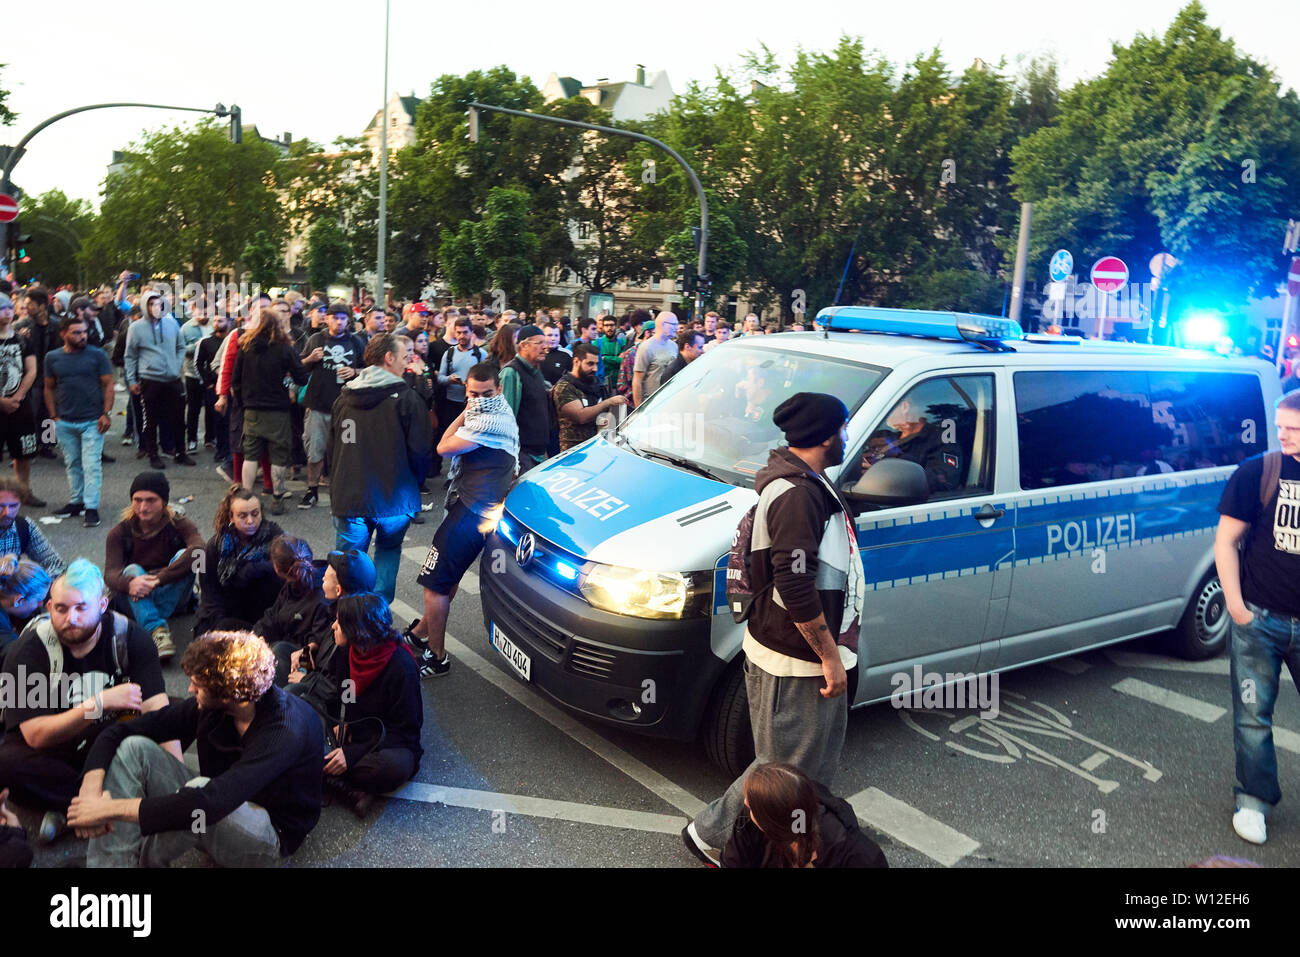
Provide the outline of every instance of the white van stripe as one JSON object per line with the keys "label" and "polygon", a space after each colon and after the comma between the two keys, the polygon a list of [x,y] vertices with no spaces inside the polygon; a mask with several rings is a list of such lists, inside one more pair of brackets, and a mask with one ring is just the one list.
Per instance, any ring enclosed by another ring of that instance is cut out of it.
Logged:
{"label": "white van stripe", "polygon": [[1126,678],[1112,686],[1113,690],[1166,708],[1208,723],[1213,723],[1227,713],[1226,709],[1174,691],[1131,678]]}
{"label": "white van stripe", "polygon": [[911,847],[943,865],[951,867],[980,846],[978,842],[903,802],[874,787],[870,787],[846,799],[859,817],[874,828]]}

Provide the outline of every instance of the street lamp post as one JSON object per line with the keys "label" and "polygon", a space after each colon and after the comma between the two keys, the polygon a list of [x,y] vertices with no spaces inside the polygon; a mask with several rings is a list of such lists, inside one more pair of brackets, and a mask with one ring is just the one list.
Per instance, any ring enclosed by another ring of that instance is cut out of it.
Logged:
{"label": "street lamp post", "polygon": [[[8,194],[11,186],[11,172],[25,151],[25,146],[31,139],[45,128],[62,119],[79,113],[98,109],[128,107],[161,109],[193,112],[210,113],[219,116],[224,116],[238,113],[238,106],[228,111],[220,103],[214,108],[196,108],[137,102],[116,102],[88,105],[65,111],[47,119],[30,130],[9,153],[0,174],[0,194]],[[8,247],[8,223],[0,223],[0,272],[5,265]]]}
{"label": "street lamp post", "polygon": [[387,298],[384,290],[386,259],[386,221],[388,156],[387,135],[388,117],[387,110],[388,92],[389,16],[390,1],[385,1],[385,45],[383,91],[383,102],[380,113],[380,176],[377,233],[377,250],[376,301],[381,308],[387,309]]}
{"label": "street lamp post", "polygon": [[694,315],[700,317],[703,311],[703,296],[699,283],[707,276],[708,218],[708,206],[706,197],[697,174],[681,155],[660,140],[638,132],[475,102],[470,102],[469,106],[471,139],[476,141],[478,131],[477,110],[485,110],[547,122],[629,138],[648,143],[666,152],[686,173],[695,191],[700,207],[701,218],[697,268],[697,283],[695,292]]}

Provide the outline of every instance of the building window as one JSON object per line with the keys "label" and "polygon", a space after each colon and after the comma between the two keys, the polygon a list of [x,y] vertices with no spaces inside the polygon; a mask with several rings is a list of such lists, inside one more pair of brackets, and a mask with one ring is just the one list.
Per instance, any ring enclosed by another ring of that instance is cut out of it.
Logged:
{"label": "building window", "polygon": [[590,238],[590,224],[584,221],[579,223],[577,229],[578,239],[583,240]]}

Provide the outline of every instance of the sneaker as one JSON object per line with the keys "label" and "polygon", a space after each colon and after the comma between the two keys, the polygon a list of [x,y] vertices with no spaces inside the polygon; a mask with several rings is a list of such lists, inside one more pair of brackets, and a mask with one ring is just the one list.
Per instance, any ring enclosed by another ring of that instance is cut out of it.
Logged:
{"label": "sneaker", "polygon": [[426,524],[426,520],[420,512],[416,512],[411,517],[411,523],[417,525],[422,525]]}
{"label": "sneaker", "polygon": [[38,841],[43,844],[48,844],[52,843],[69,830],[65,813],[51,810],[45,813],[42,818],[38,831]]}
{"label": "sneaker", "polygon": [[271,514],[276,516],[283,515],[285,512],[284,502],[283,497],[272,495],[271,510]]}
{"label": "sneaker", "polygon": [[44,500],[40,499],[29,490],[21,497],[21,502],[25,505],[36,508],[41,508],[46,507],[48,503]]}
{"label": "sneaker", "polygon": [[178,464],[188,466],[196,466],[197,462],[187,454],[185,452],[177,453],[174,459],[175,463]]}
{"label": "sneaker", "polygon": [[420,656],[427,652],[427,640],[424,638],[415,634],[413,630],[419,624],[422,619],[417,618],[408,625],[401,635],[402,640],[414,651]]}
{"label": "sneaker", "polygon": [[204,442],[204,449],[216,449],[216,444],[213,440],[208,440]]}
{"label": "sneaker", "polygon": [[160,661],[165,661],[174,656],[176,649],[171,637],[169,629],[166,625],[160,625],[152,631],[151,637],[157,648]]}
{"label": "sneaker", "polygon": [[79,503],[69,503],[52,513],[53,515],[65,517],[74,517],[80,515],[83,510],[83,505]]}
{"label": "sneaker", "polygon": [[681,832],[684,843],[687,849],[706,866],[712,868],[720,868],[720,851],[709,846],[700,838],[692,820]]}
{"label": "sneaker", "polygon": [[121,446],[130,446],[135,442],[131,436],[124,436],[121,441]]}
{"label": "sneaker", "polygon": [[83,521],[83,527],[89,528],[100,527],[101,521],[98,510],[89,508],[85,510],[85,515]]}
{"label": "sneaker", "polygon": [[319,498],[317,489],[309,488],[298,504],[298,508],[303,509],[309,509],[313,507],[318,503]]}
{"label": "sneaker", "polygon": [[105,453],[101,453],[101,461],[107,464],[111,464],[116,462],[116,458]]}
{"label": "sneaker", "polygon": [[189,452],[197,451],[198,445],[196,440],[191,440],[187,443],[187,447],[186,451]]}
{"label": "sneaker", "polygon": [[442,661],[436,661],[430,651],[425,650],[422,656],[420,670],[421,677],[435,677],[448,675],[450,668],[450,657],[445,651]]}
{"label": "sneaker", "polygon": [[165,461],[158,455],[157,454],[150,456],[149,461],[152,468],[156,470],[161,470],[165,469]]}
{"label": "sneaker", "polygon": [[345,805],[359,818],[364,818],[374,801],[374,795],[350,786],[339,776],[325,775],[322,782],[324,794],[331,798],[331,803],[339,803]]}
{"label": "sneaker", "polygon": [[226,467],[222,465],[215,466],[215,471],[227,482],[232,482],[234,481],[230,473]]}
{"label": "sneaker", "polygon": [[1232,821],[1235,833],[1244,840],[1254,844],[1261,845],[1266,842],[1266,828],[1265,817],[1260,811],[1248,808],[1241,808],[1235,811]]}

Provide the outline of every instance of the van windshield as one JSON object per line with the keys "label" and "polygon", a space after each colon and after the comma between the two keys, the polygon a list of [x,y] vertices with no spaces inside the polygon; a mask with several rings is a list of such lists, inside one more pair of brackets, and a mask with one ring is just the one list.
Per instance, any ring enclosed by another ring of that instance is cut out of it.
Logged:
{"label": "van windshield", "polygon": [[639,454],[680,460],[732,485],[752,486],[756,472],[766,464],[770,451],[784,443],[783,435],[771,420],[774,410],[786,399],[798,392],[824,392],[841,398],[852,415],[889,370],[822,356],[780,352],[736,342],[710,350],[676,374],[625,420],[618,433]]}

